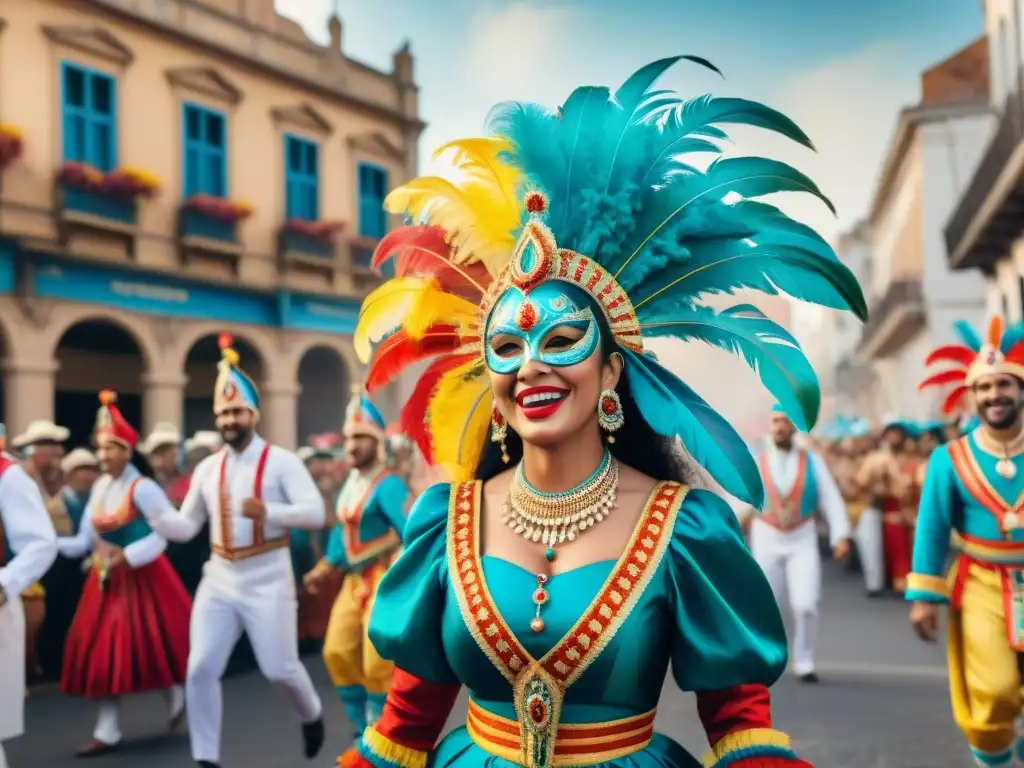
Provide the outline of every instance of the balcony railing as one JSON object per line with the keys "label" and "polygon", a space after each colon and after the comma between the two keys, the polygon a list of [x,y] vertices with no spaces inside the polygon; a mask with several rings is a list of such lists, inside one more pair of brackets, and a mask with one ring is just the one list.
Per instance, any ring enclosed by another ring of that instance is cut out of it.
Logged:
{"label": "balcony railing", "polygon": [[[888,350],[899,346],[915,331],[917,320],[923,317],[923,291],[919,280],[904,279],[892,282],[884,294],[870,307],[869,318],[863,330],[859,349],[862,353],[870,351],[871,356],[884,356]],[[893,326],[893,318],[901,311],[907,312],[907,323],[898,322]]]}
{"label": "balcony railing", "polygon": [[[985,266],[994,258],[998,258],[1024,227],[1014,213],[1006,210],[1006,201],[1002,201],[991,217],[967,243],[969,232],[1016,150],[1024,141],[1024,98],[1019,90],[1008,95],[996,131],[946,227],[944,233],[950,265],[955,268]],[[1013,180],[1007,200],[1014,204],[1020,201],[1021,191],[1018,178]],[[1011,220],[1006,220],[1009,212]]]}

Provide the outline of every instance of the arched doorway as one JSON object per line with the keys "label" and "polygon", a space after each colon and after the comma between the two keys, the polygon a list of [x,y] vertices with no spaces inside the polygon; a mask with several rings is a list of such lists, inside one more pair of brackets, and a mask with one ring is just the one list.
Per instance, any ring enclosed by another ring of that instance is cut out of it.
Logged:
{"label": "arched doorway", "polygon": [[341,432],[349,391],[349,379],[344,360],[336,350],[323,346],[313,346],[303,355],[298,368],[298,381],[302,390],[297,402],[297,422],[299,444],[305,444],[310,436],[327,432]]}
{"label": "arched doorway", "polygon": [[70,430],[68,449],[90,444],[99,404],[97,395],[102,389],[109,388],[118,391],[118,406],[127,421],[137,428],[141,428],[142,412],[142,380],[148,362],[135,338],[119,324],[105,320],[84,320],[69,327],[58,342],[55,357],[59,365],[55,379],[54,421]]}
{"label": "arched doorway", "polygon": [[[221,353],[218,343],[218,334],[210,334],[199,339],[193,344],[186,358],[185,369],[187,380],[183,416],[185,435],[192,435],[198,430],[211,430],[215,428],[213,412],[213,394]],[[237,335],[232,346],[239,354],[239,364],[260,389],[264,379],[264,360],[253,345]]]}

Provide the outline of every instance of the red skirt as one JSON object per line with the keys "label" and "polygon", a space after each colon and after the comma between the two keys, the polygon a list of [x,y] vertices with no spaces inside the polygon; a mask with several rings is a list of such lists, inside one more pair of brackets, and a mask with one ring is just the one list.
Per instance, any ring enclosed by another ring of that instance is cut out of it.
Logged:
{"label": "red skirt", "polygon": [[112,571],[102,590],[99,584],[99,572],[94,569],[88,577],[67,638],[61,684],[62,693],[94,699],[164,689],[184,683],[187,667],[191,598],[166,557],[162,556],[153,562],[137,569],[121,566]]}

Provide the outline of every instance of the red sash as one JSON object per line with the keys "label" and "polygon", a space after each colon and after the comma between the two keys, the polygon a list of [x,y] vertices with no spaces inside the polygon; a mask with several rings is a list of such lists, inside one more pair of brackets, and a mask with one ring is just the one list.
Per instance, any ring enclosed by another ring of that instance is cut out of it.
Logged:
{"label": "red sash", "polygon": [[801,518],[800,512],[806,483],[808,460],[806,451],[799,451],[797,475],[790,491],[785,497],[781,496],[773,481],[767,452],[761,454],[759,462],[763,481],[767,496],[767,508],[759,515],[760,519],[777,529],[784,532],[791,531],[805,523],[808,518]]}
{"label": "red sash", "polygon": [[[253,521],[253,544],[243,547],[235,547],[233,539],[233,518],[226,478],[226,467],[229,451],[224,447],[219,470],[219,496],[220,508],[219,512],[222,543],[213,545],[211,550],[222,558],[234,561],[239,560],[288,546],[289,538],[287,534],[273,539],[266,539],[264,524]],[[252,498],[261,500],[265,470],[271,446],[267,443],[260,454],[255,474]]]}

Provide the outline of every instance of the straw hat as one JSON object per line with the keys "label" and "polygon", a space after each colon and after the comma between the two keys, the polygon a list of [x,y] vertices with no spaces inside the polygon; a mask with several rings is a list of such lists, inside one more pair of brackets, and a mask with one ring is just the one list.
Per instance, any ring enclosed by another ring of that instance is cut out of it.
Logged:
{"label": "straw hat", "polygon": [[61,468],[64,473],[68,474],[78,469],[85,468],[99,468],[99,461],[96,455],[84,448],[76,448],[61,460]]}
{"label": "straw hat", "polygon": [[22,448],[44,442],[51,442],[62,443],[69,438],[70,432],[67,428],[59,426],[48,420],[37,420],[31,422],[23,433],[14,437],[11,443],[14,448]]}
{"label": "straw hat", "polygon": [[223,443],[221,436],[217,431],[207,430],[199,430],[192,437],[186,440],[184,446],[186,452],[190,452],[196,449],[207,449],[211,451],[219,450]]}
{"label": "straw hat", "polygon": [[159,448],[172,445],[177,445],[181,443],[182,438],[178,430],[171,423],[165,422],[161,422],[156,425],[152,431],[139,446],[139,451],[144,455],[148,455]]}

